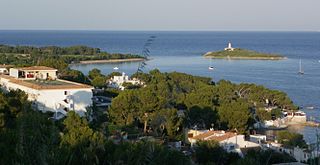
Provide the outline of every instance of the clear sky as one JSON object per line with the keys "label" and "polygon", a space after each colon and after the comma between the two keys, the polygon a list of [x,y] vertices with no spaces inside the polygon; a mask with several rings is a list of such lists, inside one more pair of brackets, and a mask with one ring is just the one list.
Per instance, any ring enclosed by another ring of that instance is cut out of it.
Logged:
{"label": "clear sky", "polygon": [[56,30],[295,30],[299,31],[312,30],[320,30],[320,0],[0,0],[0,29],[42,29],[47,30],[51,29]]}

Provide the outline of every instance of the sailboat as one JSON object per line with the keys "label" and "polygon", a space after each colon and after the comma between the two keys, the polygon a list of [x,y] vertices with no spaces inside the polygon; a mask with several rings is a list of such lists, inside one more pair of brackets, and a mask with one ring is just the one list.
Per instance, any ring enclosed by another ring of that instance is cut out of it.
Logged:
{"label": "sailboat", "polygon": [[116,70],[120,69],[117,67],[112,68],[115,70]]}
{"label": "sailboat", "polygon": [[212,65],[212,58],[210,58],[210,66],[207,68],[210,70],[214,70],[214,67]]}
{"label": "sailboat", "polygon": [[298,74],[302,74],[300,75],[304,74],[304,71],[302,69],[302,62],[300,58],[299,65],[299,70]]}

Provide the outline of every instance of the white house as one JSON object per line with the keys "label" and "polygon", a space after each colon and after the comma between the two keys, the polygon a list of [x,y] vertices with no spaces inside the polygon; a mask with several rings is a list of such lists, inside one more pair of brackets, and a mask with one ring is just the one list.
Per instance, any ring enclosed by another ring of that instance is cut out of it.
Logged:
{"label": "white house", "polygon": [[228,45],[229,46],[224,49],[226,51],[234,51],[235,48],[233,48],[231,42],[229,42]]}
{"label": "white house", "polygon": [[131,83],[133,85],[143,85],[144,83],[137,79],[136,78],[130,79],[128,75],[127,75],[123,72],[121,76],[115,76],[109,80],[108,85],[109,87],[116,88],[123,90],[126,88],[122,85],[125,83]]}
{"label": "white house", "polygon": [[32,80],[41,79],[46,80],[44,79],[51,80],[55,80],[57,77],[57,69],[52,68],[44,66],[30,66],[32,67],[15,68],[11,68],[10,71],[10,76],[14,77],[15,78],[27,80]]}
{"label": "white house", "polygon": [[241,156],[243,156],[243,150],[260,148],[260,144],[245,140],[245,136],[243,135],[237,135],[236,133],[230,132],[221,131],[221,130],[216,131],[212,130],[209,130],[201,134],[198,134],[201,132],[196,132],[198,135],[191,137],[191,134],[188,134],[189,139],[188,137],[190,144],[191,142],[191,146],[195,146],[196,142],[199,141],[206,141],[213,140],[219,142],[219,145],[224,148],[227,152],[235,152],[239,154]]}
{"label": "white house", "polygon": [[306,113],[302,111],[298,111],[294,112],[292,111],[288,111],[290,112],[283,112],[284,116],[288,123],[294,124],[301,123],[306,123],[307,121]]}
{"label": "white house", "polygon": [[310,151],[310,150],[297,147],[291,148],[287,148],[282,145],[282,144],[274,142],[269,142],[263,146],[264,148],[271,149],[277,152],[284,153],[286,153],[293,157],[299,162],[305,162],[309,159],[314,158],[316,154],[316,151]]}
{"label": "white house", "polygon": [[10,69],[10,75],[0,75],[0,83],[1,87],[7,90],[18,89],[22,90],[28,94],[28,99],[33,102],[33,106],[37,109],[44,112],[48,111],[55,112],[56,115],[66,115],[68,111],[76,111],[79,115],[83,116],[86,111],[88,107],[92,105],[92,91],[93,87],[87,85],[64,80],[58,79],[56,73],[56,69],[47,67],[39,66],[33,66],[35,67],[18,68]]}
{"label": "white house", "polygon": [[12,67],[12,65],[8,65],[5,64],[1,65],[0,66],[0,74],[8,74],[9,72],[9,70],[8,69]]}

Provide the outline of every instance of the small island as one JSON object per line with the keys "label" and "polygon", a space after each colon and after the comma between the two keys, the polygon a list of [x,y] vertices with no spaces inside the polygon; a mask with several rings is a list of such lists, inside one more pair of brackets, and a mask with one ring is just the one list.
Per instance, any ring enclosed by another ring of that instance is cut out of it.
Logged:
{"label": "small island", "polygon": [[204,55],[206,58],[225,59],[245,60],[279,60],[286,59],[286,57],[277,54],[263,53],[251,50],[242,49],[238,48],[233,48],[231,45],[231,43],[228,43],[228,47],[221,51],[211,52],[209,52]]}

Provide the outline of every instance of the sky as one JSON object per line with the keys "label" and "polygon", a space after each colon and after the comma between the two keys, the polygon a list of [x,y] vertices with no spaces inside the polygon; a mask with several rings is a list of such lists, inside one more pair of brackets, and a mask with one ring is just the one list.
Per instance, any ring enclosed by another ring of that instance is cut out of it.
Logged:
{"label": "sky", "polygon": [[249,31],[253,30],[270,31],[320,31],[320,0],[0,0],[0,29],[5,30],[158,30],[169,31],[173,30],[198,31],[212,31],[216,30],[229,31]]}

